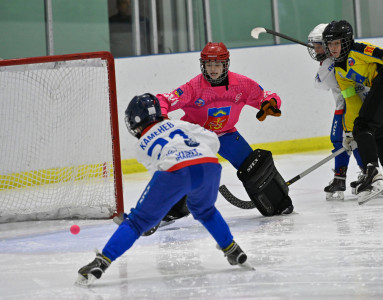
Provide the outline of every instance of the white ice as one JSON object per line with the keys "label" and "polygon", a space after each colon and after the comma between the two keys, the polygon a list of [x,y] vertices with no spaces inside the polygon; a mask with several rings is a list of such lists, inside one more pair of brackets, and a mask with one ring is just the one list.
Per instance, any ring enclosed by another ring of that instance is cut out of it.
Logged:
{"label": "white ice", "polygon": [[[216,249],[215,242],[200,224],[190,216],[157,231],[154,235],[142,238],[127,252],[112,264],[105,274],[89,288],[74,286],[78,269],[94,259],[93,248],[101,249],[117,227],[111,220],[49,221],[0,224],[0,299],[205,299],[383,299],[383,198],[377,198],[360,207],[349,189],[345,193],[345,201],[326,201],[323,189],[332,177],[333,160],[290,186],[290,194],[295,206],[295,212],[287,216],[263,217],[256,209],[244,210],[234,207],[219,196],[217,206],[228,223],[236,240],[247,254],[249,263],[255,267],[256,272],[229,265],[221,252]],[[323,151],[274,157],[276,165],[286,182],[331,153]],[[124,190],[126,211],[135,204],[150,177],[147,172],[125,176]],[[248,199],[231,165],[224,162],[222,181],[239,198]],[[358,169],[352,157],[348,174],[347,184],[357,178]],[[72,224],[79,224],[82,231],[77,235],[73,235],[68,231]]]}

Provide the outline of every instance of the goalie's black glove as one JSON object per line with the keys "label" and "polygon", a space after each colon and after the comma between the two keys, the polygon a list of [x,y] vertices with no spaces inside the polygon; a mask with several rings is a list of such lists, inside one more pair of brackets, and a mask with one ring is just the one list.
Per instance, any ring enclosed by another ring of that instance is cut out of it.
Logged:
{"label": "goalie's black glove", "polygon": [[273,98],[271,98],[270,101],[264,101],[261,105],[259,112],[256,115],[256,116],[259,121],[263,121],[266,119],[267,115],[278,117],[281,115],[281,111],[278,109],[277,105],[277,101]]}

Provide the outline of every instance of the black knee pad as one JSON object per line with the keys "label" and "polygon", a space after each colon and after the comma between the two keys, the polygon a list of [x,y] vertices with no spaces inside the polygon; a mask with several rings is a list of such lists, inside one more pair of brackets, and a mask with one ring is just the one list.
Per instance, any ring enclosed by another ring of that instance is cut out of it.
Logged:
{"label": "black knee pad", "polygon": [[288,195],[289,190],[287,185],[275,166],[273,161],[272,154],[270,151],[259,149],[255,149],[249,156],[240,167],[237,173],[238,178],[241,180],[250,198],[262,215],[269,216],[278,215],[284,213],[291,213],[293,209],[291,198]]}

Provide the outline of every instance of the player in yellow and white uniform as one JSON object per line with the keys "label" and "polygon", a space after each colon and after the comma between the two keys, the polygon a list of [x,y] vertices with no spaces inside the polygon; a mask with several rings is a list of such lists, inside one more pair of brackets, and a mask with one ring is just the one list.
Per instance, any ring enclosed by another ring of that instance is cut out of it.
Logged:
{"label": "player in yellow and white uniform", "polygon": [[[331,22],[325,29],[323,33],[323,39],[328,55],[334,58],[336,78],[346,103],[346,111],[344,119],[344,127],[350,138],[344,143],[346,147],[352,148],[353,135],[357,143],[362,160],[366,168],[366,173],[361,183],[357,186],[356,191],[358,195],[358,203],[362,204],[379,195],[383,190],[383,178],[380,171],[378,163],[378,154],[382,165],[383,163],[383,49],[371,44],[363,42],[360,43],[354,42],[352,26],[345,20]],[[355,89],[358,83],[371,88],[368,94],[363,102]]]}
{"label": "player in yellow and white uniform", "polygon": [[[312,30],[308,36],[308,50],[311,57],[315,60],[319,62],[319,67],[316,74],[314,86],[318,89],[327,90],[331,90],[335,103],[335,110],[332,124],[330,132],[330,139],[334,147],[332,152],[336,152],[343,147],[343,140],[347,139],[342,125],[345,112],[345,100],[342,94],[335,76],[334,67],[335,61],[330,57],[328,57],[323,46],[322,33],[328,24],[319,24]],[[344,192],[346,189],[346,176],[351,154],[353,153],[359,167],[364,171],[364,165],[360,156],[357,147],[341,154],[335,157],[334,179],[323,189],[326,193],[326,200],[344,200]],[[358,94],[362,100],[368,95],[369,88],[359,84],[356,88]],[[350,185],[353,186],[356,180]]]}

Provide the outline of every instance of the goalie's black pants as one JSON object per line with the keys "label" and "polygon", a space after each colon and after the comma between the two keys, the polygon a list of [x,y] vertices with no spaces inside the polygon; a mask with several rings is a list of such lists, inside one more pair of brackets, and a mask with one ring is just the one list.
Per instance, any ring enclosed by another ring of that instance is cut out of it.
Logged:
{"label": "goalie's black pants", "polygon": [[[378,74],[372,82],[372,86],[359,112],[359,116],[355,119],[354,124],[353,134],[356,141],[357,142],[360,155],[365,166],[369,163],[378,163],[378,155],[381,164],[383,164],[383,74]],[[383,73],[383,70],[379,71]]]}

